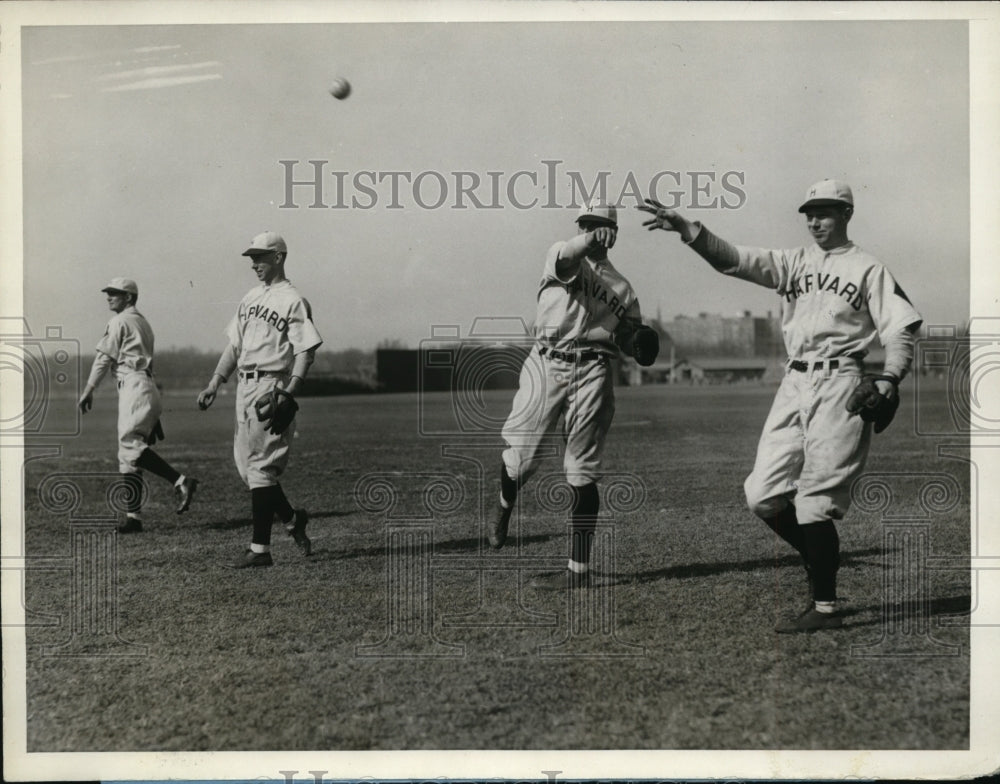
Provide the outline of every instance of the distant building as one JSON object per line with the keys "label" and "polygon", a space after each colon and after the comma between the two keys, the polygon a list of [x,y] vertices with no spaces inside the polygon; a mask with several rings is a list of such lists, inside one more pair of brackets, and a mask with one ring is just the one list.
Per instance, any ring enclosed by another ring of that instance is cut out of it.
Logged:
{"label": "distant building", "polygon": [[747,311],[733,317],[702,313],[696,317],[678,316],[672,320],[652,319],[649,324],[660,333],[660,352],[657,361],[649,367],[641,367],[629,360],[626,364],[627,383],[634,385],[654,383],[720,383],[724,381],[760,380],[772,376],[772,368],[781,364],[785,357],[780,321],[770,313],[763,317],[756,317]]}
{"label": "distant building", "polygon": [[780,319],[769,312],[766,316],[753,316],[749,310],[731,317],[716,314],[700,313],[697,317],[677,316],[670,321],[660,323],[660,328],[671,338],[677,353],[689,356],[772,357],[783,355],[784,351]]}
{"label": "distant building", "polygon": [[780,373],[783,369],[783,364],[777,360],[764,358],[739,358],[695,357],[681,361],[675,371],[675,377],[679,381],[688,381],[698,383],[732,383],[744,381],[763,381]]}

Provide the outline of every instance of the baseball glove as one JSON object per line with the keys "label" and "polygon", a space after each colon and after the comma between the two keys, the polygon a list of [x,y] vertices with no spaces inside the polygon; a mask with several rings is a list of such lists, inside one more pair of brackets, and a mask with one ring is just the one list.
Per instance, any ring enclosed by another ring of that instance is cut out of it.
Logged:
{"label": "baseball glove", "polygon": [[256,400],[254,405],[257,418],[269,432],[276,435],[284,432],[292,422],[298,409],[298,405],[293,396],[287,392],[276,387],[266,394]]}
{"label": "baseball glove", "polygon": [[659,336],[657,332],[648,326],[641,326],[635,331],[632,341],[632,355],[641,366],[651,366],[655,361],[659,352]]}
{"label": "baseball glove", "polygon": [[659,335],[655,330],[636,321],[632,322],[622,321],[613,335],[614,342],[624,354],[634,358],[640,365],[647,366],[652,365],[658,356],[659,348]]}
{"label": "baseball glove", "polygon": [[[873,429],[876,434],[883,432],[892,422],[899,405],[898,380],[891,376],[879,375],[865,375],[852,392],[846,404],[847,411],[852,414],[858,414],[864,421],[873,423]],[[875,382],[881,380],[892,382],[894,388],[891,396],[883,395],[878,389]]]}

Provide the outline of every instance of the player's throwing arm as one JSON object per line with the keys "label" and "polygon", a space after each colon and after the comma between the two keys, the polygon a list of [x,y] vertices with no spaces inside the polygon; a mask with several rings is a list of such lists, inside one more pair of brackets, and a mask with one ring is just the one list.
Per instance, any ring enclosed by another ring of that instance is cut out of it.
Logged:
{"label": "player's throwing arm", "polygon": [[[923,320],[885,265],[850,241],[847,227],[855,209],[852,189],[840,181],[824,180],[812,185],[799,209],[813,243],[784,251],[733,245],[651,198],[638,208],[651,216],[642,223],[649,229],[673,232],[721,273],[775,290],[780,299],[782,331],[788,356],[784,378],[763,427],[753,469],[743,485],[749,508],[802,556],[809,587],[809,602],[804,613],[777,626],[778,632],[803,632],[839,628],[843,621],[837,607],[836,578],[839,567],[839,540],[834,521],[843,518],[849,508],[851,483],[864,471],[873,432],[880,433],[890,424],[899,403],[898,386],[911,368],[915,333]],[[875,377],[864,374],[863,359],[875,338],[885,347],[884,371]]]}
{"label": "player's throwing arm", "polygon": [[[495,550],[504,546],[520,488],[538,468],[541,443],[561,427],[564,444],[563,469],[573,492],[569,554],[566,569],[539,577],[532,584],[540,589],[573,590],[591,586],[589,563],[599,507],[598,487],[603,447],[614,416],[614,385],[611,361],[623,352],[645,366],[655,361],[659,344],[658,332],[642,324],[638,299],[629,281],[611,262],[607,253],[615,244],[618,231],[617,209],[612,205],[586,204],[576,216],[576,234],[554,244],[548,249],[536,298],[535,345],[526,360],[512,408],[502,432],[507,447],[501,455],[499,492],[487,539]],[[533,382],[539,373],[545,378],[541,386]]]}

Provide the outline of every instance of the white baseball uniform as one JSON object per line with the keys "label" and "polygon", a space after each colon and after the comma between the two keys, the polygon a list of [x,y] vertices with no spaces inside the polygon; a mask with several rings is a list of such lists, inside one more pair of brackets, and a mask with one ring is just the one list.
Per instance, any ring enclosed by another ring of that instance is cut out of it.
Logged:
{"label": "white baseball uniform", "polygon": [[[238,381],[236,396],[236,428],[234,440],[234,459],[241,477],[250,489],[275,485],[286,467],[291,443],[295,429],[295,421],[281,434],[271,434],[257,419],[253,403],[280,383],[284,386],[290,377],[295,355],[317,349],[323,342],[313,323],[310,305],[286,279],[269,285],[261,284],[250,290],[240,303],[238,310],[226,329],[231,351],[236,358]],[[218,367],[223,368],[226,359],[225,353]],[[217,373],[225,379],[226,374],[217,369]]]}
{"label": "white baseball uniform", "polygon": [[522,482],[537,469],[538,452],[544,438],[554,432],[562,415],[565,444],[564,467],[569,484],[581,487],[597,479],[604,442],[615,412],[613,375],[610,360],[619,353],[612,336],[622,321],[637,322],[641,320],[638,301],[629,282],[605,259],[583,258],[575,275],[560,280],[555,266],[565,242],[557,242],[549,250],[538,292],[535,325],[535,343],[521,370],[518,389],[502,434],[508,446],[502,457],[511,478]]}
{"label": "white baseball uniform", "polygon": [[[851,242],[826,252],[817,245],[786,250],[772,250],[730,245],[697,223],[699,230],[689,245],[711,262],[735,265],[723,272],[775,290],[782,299],[782,330],[789,359],[786,372],[764,426],[753,469],[744,486],[749,507],[763,519],[778,513],[787,499],[793,500],[800,524],[843,518],[850,504],[850,486],[863,470],[870,446],[871,424],[847,413],[845,405],[862,372],[862,360],[877,337],[883,342],[904,330],[918,326],[923,320],[892,275],[877,259]],[[908,367],[897,369],[900,379]]]}
{"label": "white baseball uniform", "polygon": [[94,371],[98,378],[103,374],[104,366],[109,366],[115,373],[119,393],[117,430],[118,436],[118,457],[120,473],[139,473],[136,462],[148,445],[147,441],[162,412],[161,398],[152,374],[154,343],[154,334],[147,320],[132,304],[110,318],[104,335],[95,348],[99,353]]}

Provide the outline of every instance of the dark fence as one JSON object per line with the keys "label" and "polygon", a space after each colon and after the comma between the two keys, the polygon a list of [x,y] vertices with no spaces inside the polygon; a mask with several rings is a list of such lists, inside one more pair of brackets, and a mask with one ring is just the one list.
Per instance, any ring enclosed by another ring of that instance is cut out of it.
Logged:
{"label": "dark fence", "polygon": [[376,352],[376,373],[380,391],[388,392],[498,390],[516,390],[521,367],[530,349],[527,345],[503,345],[468,342],[463,344],[423,347],[419,349],[381,349]]}

